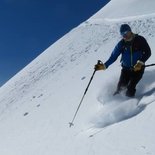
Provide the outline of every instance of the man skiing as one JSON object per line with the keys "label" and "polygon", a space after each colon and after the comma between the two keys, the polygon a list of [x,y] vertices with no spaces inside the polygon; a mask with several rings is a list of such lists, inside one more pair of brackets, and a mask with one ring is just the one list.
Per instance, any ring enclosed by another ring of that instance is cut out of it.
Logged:
{"label": "man skiing", "polygon": [[121,59],[121,63],[122,67],[120,78],[118,83],[116,93],[115,91],[114,95],[125,89],[126,89],[126,96],[130,97],[134,97],[135,95],[136,90],[136,86],[141,79],[143,75],[145,67],[145,63],[151,55],[151,50],[145,38],[142,36],[133,33],[130,26],[127,24],[122,24],[120,27],[120,33],[123,39],[119,41],[117,45],[115,47],[111,55],[107,61],[103,64],[104,63],[100,63],[95,65],[95,69],[96,71],[100,70],[104,70],[108,68],[111,64],[115,62],[119,55],[122,55]]}

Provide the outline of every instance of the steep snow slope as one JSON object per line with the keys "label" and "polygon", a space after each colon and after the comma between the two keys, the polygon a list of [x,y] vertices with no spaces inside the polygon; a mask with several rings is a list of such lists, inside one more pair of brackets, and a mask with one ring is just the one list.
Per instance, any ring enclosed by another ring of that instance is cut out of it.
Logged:
{"label": "steep snow slope", "polygon": [[[107,70],[103,72],[97,72],[84,99],[83,103],[75,121],[75,126],[70,129],[68,123],[72,118],[92,74],[94,65],[99,58],[104,62],[109,56],[114,46],[120,38],[119,33],[119,27],[122,22],[126,22],[130,24],[134,32],[144,35],[148,41],[152,49],[152,56],[147,63],[152,63],[155,59],[154,51],[155,33],[155,15],[140,16],[149,13],[155,13],[150,9],[155,6],[155,2],[149,1],[146,6],[145,1],[140,2],[147,7],[145,9],[137,6],[134,10],[133,4],[137,5],[137,0],[132,0],[131,3],[122,3],[122,0],[112,0],[105,8],[107,10],[117,9],[116,1],[120,4],[122,8],[128,4],[126,11],[132,9],[133,18],[128,14],[124,15],[124,19],[120,18],[119,14],[109,20],[105,20],[108,16],[103,9],[98,13],[87,21],[83,23],[63,37],[50,47],[0,89],[0,154],[5,155],[66,155],[100,155],[104,154],[111,155],[135,155],[139,154],[144,155],[148,154],[153,155],[155,151],[155,138],[154,134],[155,126],[155,115],[154,111],[155,107],[155,83],[154,81],[155,71],[154,67],[147,68],[143,79],[137,87],[137,94],[136,98],[130,100],[123,96],[113,97],[112,94],[115,89],[119,77],[121,66],[120,68],[119,60]],[[136,105],[140,98],[139,106]],[[88,136],[95,134],[92,138]],[[101,17],[97,16],[100,12]],[[141,11],[137,11],[138,7]]]}
{"label": "steep snow slope", "polygon": [[142,0],[112,0],[112,1],[105,6],[105,7],[95,14],[92,18],[110,18],[118,18],[134,16],[140,16],[150,14],[154,14],[154,0],[148,0],[150,1]]}

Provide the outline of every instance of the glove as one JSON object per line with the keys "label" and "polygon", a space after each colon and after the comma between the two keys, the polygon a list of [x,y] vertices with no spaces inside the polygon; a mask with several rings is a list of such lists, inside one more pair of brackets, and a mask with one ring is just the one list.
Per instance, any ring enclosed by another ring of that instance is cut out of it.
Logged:
{"label": "glove", "polygon": [[144,66],[145,64],[141,61],[139,59],[134,67],[134,71],[136,72],[141,70]]}
{"label": "glove", "polygon": [[101,70],[105,70],[106,68],[105,64],[101,63],[99,63],[95,65],[94,69],[97,71]]}

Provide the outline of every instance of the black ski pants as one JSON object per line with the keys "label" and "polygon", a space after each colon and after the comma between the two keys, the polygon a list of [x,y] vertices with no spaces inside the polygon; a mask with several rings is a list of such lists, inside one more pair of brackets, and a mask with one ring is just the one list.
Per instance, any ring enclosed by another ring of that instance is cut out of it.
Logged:
{"label": "black ski pants", "polygon": [[124,68],[122,68],[120,77],[117,87],[117,92],[119,92],[125,89],[127,89],[126,94],[126,96],[130,97],[134,97],[136,92],[136,86],[141,79],[142,78],[144,71],[144,67],[142,70],[135,72],[132,68],[132,70]]}

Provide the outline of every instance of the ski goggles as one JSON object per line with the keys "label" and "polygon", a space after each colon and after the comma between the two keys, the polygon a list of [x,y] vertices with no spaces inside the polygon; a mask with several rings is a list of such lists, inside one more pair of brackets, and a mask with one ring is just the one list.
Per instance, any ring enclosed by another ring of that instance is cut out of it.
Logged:
{"label": "ski goggles", "polygon": [[121,36],[124,36],[122,37],[126,36],[126,34],[130,31],[124,31],[126,32],[121,32]]}

